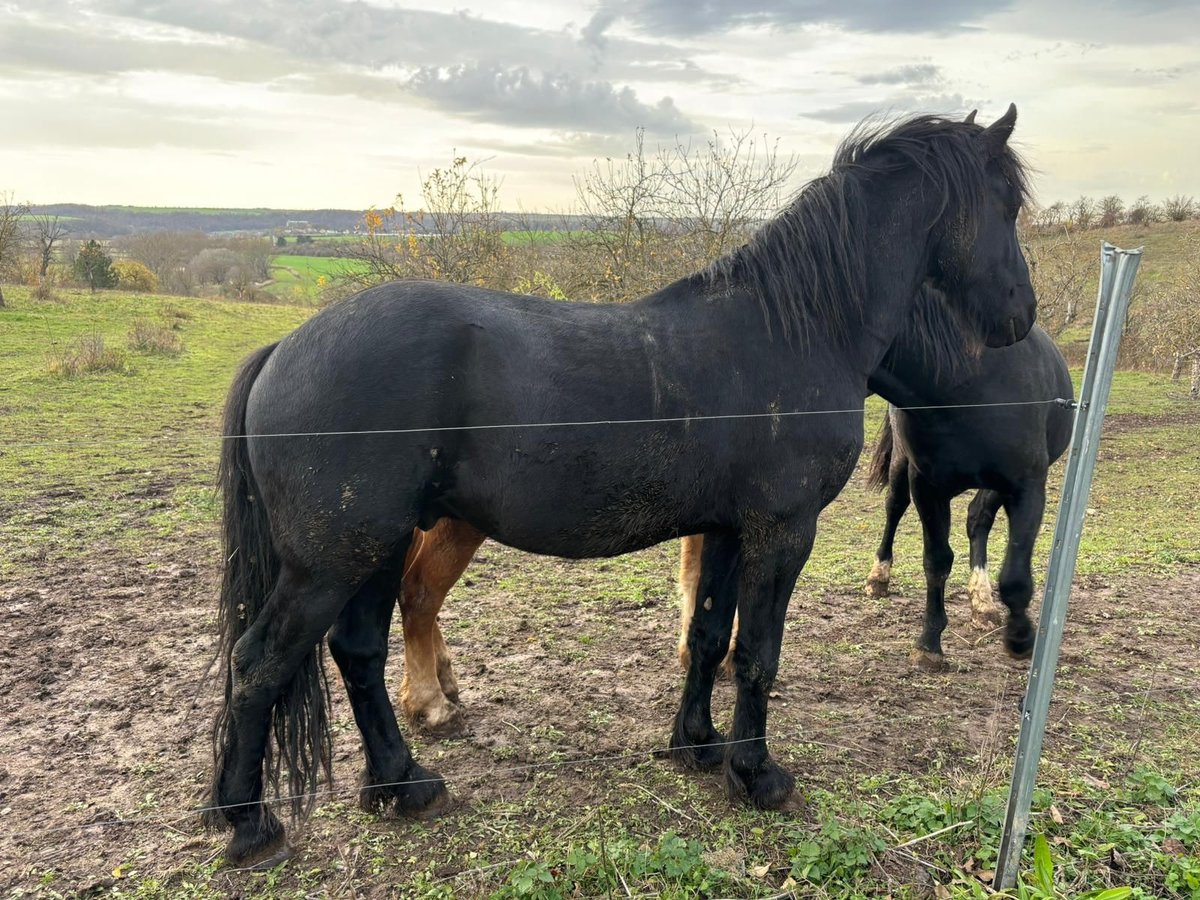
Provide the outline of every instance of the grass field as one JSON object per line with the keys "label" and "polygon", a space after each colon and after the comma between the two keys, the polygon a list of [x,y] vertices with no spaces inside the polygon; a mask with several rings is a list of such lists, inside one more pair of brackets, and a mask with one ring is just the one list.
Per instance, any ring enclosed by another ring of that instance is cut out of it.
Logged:
{"label": "grass field", "polygon": [[272,294],[301,302],[312,302],[319,299],[322,288],[328,283],[356,267],[356,261],[332,257],[315,257],[290,254],[276,254],[271,258],[270,271],[272,282],[268,289]]}
{"label": "grass field", "polygon": [[[418,757],[447,776],[459,804],[434,822],[387,821],[359,811],[345,792],[322,802],[289,863],[268,873],[230,873],[218,867],[222,835],[205,835],[185,810],[201,798],[207,770],[207,725],[218,686],[201,682],[210,656],[218,556],[214,479],[221,403],[240,357],[305,321],[312,309],[115,293],[66,293],[61,303],[36,303],[23,288],[5,288],[10,307],[0,311],[0,614],[11,637],[0,656],[5,725],[0,731],[0,886],[15,896],[176,897],[358,895],[409,897],[910,897],[987,897],[1025,667],[1001,658],[995,640],[969,631],[956,600],[946,644],[957,668],[939,676],[913,672],[906,659],[921,608],[920,546],[915,516],[901,527],[892,600],[863,601],[860,589],[881,525],[881,501],[855,478],[822,519],[818,543],[793,601],[772,724],[775,752],[799,777],[807,808],[787,813],[753,813],[729,805],[712,775],[690,776],[645,753],[664,741],[681,678],[673,665],[673,544],[597,563],[535,558],[488,543],[442,614],[471,725],[455,738],[414,737]],[[1119,372],[1080,553],[1079,576],[1032,828],[1048,840],[1052,886],[1040,887],[1031,854],[1025,876],[1031,897],[1076,896],[1087,890],[1128,884],[1138,897],[1200,897],[1200,708],[1195,689],[1196,618],[1200,615],[1200,411],[1161,376]],[[49,359],[90,334],[125,352],[120,370],[65,379],[50,375]],[[183,339],[183,353],[165,357],[127,350],[127,334],[139,318],[162,324]],[[338,787],[351,787],[360,756],[348,705],[335,700]],[[955,505],[954,550],[965,560],[964,497]],[[1036,558],[1044,568],[1062,464]],[[865,425],[868,442],[880,421],[882,405],[871,399]],[[124,827],[79,830],[79,822],[128,819]],[[402,656],[397,638],[387,674],[397,686]],[[722,683],[714,705],[727,711],[733,692]]]}

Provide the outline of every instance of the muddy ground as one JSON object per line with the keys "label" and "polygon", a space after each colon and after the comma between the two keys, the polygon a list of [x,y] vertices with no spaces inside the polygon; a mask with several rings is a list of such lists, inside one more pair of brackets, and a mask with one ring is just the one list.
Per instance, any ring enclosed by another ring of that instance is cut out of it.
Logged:
{"label": "muddy ground", "polygon": [[[99,546],[84,560],[38,562],[30,574],[0,586],[0,699],[0,887],[85,892],[106,890],[130,867],[167,879],[219,854],[223,837],[205,833],[187,810],[202,801],[209,770],[209,725],[220,688],[204,677],[212,656],[216,586],[215,547],[205,543],[138,556]],[[668,544],[622,560],[582,562],[538,559],[487,543],[443,613],[443,626],[453,652],[467,719],[466,734],[454,740],[416,739],[418,758],[445,775],[457,802],[436,827],[453,831],[457,817],[494,801],[520,802],[543,790],[565,822],[617,775],[665,743],[682,681],[674,658],[676,545]],[[917,671],[908,661],[923,602],[912,589],[888,600],[868,600],[857,587],[831,592],[801,582],[792,604],[771,722],[775,751],[796,773],[802,790],[848,772],[923,772],[954,758],[980,759],[1014,732],[1025,667],[1003,656],[998,639],[971,628],[961,565],[957,566],[945,647],[954,667],[942,675]],[[1195,701],[1200,570],[1186,569],[1167,579],[1083,580],[1073,598],[1048,752],[1068,755],[1081,734],[1117,734],[1130,743],[1147,724],[1147,711]],[[357,829],[406,835],[412,824],[366,820],[345,805],[327,808],[303,836],[297,866],[338,858],[354,873],[345,847]],[[336,787],[347,790],[357,775],[361,753],[341,690],[335,692]],[[562,766],[551,788],[532,778],[528,764],[609,756],[618,760]],[[724,802],[716,776],[700,775],[697,807],[719,809]],[[728,721],[733,691],[722,682],[713,701],[719,722]],[[394,694],[403,665],[397,628],[388,672]]]}

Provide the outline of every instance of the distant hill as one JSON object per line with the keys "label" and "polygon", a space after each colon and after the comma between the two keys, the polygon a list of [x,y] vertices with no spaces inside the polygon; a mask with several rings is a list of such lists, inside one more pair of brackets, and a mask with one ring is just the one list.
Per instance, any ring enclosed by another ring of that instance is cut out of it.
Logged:
{"label": "distant hill", "polygon": [[[248,233],[255,234],[343,232],[362,230],[363,210],[332,209],[311,210],[158,207],[120,206],[96,206],[66,203],[33,206],[32,213],[59,216],[69,221],[73,237],[111,238],[142,231],[197,231],[208,234]],[[520,220],[534,230],[557,230],[569,226],[570,217],[541,214],[520,214]]]}

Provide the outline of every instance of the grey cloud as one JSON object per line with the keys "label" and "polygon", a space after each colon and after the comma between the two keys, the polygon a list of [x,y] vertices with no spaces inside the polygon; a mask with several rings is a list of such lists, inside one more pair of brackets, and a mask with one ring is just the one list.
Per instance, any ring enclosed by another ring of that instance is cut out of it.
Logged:
{"label": "grey cloud", "polygon": [[544,70],[622,78],[635,69],[652,64],[669,67],[674,77],[698,81],[707,75],[690,62],[687,51],[664,42],[610,37],[604,33],[609,21],[602,16],[585,26],[579,36],[565,30],[545,30],[483,18],[462,12],[449,13],[379,6],[356,0],[204,0],[89,0],[99,9],[120,16],[188,29],[205,35],[237,38],[281,50],[298,60],[321,61],[366,68],[468,65],[484,58],[506,66],[535,65]]}
{"label": "grey cloud", "polygon": [[899,115],[915,113],[958,115],[980,104],[969,104],[959,93],[949,94],[900,94],[877,100],[862,100],[850,101],[831,107],[801,113],[802,117],[835,124],[854,123],[874,114]]}
{"label": "grey cloud", "polygon": [[675,36],[693,36],[721,31],[740,26],[790,27],[817,24],[831,24],[854,30],[877,32],[944,32],[957,30],[975,23],[997,10],[1008,7],[1014,0],[924,0],[918,3],[903,3],[892,0],[860,0],[854,3],[843,0],[677,0],[610,0],[596,13],[596,17],[618,15],[645,33]]}
{"label": "grey cloud", "polygon": [[546,127],[572,131],[611,133],[642,127],[654,133],[692,132],[697,128],[666,96],[654,104],[643,103],[630,87],[617,87],[606,81],[586,81],[569,74],[539,74],[525,67],[506,68],[498,65],[474,64],[448,67],[426,67],[419,70],[406,82],[406,90],[437,107],[474,119],[514,126]]}
{"label": "grey cloud", "polygon": [[91,28],[85,30],[31,21],[7,22],[0,31],[0,72],[11,78],[33,79],[58,74],[107,77],[130,71],[184,71],[191,74],[213,75],[229,81],[267,81],[294,72],[296,67],[274,52],[247,53],[241,48],[212,43],[196,43],[178,39],[133,40],[126,36]]}
{"label": "grey cloud", "polygon": [[856,76],[858,82],[864,84],[915,84],[924,83],[939,80],[941,71],[939,66],[929,63],[922,63],[899,66],[879,72]]}

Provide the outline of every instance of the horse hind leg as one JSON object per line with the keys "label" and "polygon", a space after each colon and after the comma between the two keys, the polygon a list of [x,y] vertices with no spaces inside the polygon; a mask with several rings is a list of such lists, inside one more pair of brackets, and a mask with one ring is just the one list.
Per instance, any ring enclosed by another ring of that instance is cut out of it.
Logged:
{"label": "horse hind leg", "polygon": [[[688,648],[689,631],[694,617],[699,587],[704,540],[704,535],[685,536],[681,541],[681,557],[678,584],[681,611],[679,636],[677,650],[680,666],[686,671],[690,664],[690,652]],[[733,676],[733,663],[738,621],[735,613],[728,649],[720,665],[720,672],[727,677]]]}
{"label": "horse hind leg", "polygon": [[678,592],[680,603],[680,624],[677,651],[680,666],[686,671],[690,665],[690,651],[688,647],[689,633],[694,616],[700,577],[704,538],[703,535],[694,535],[681,538],[681,553],[678,580]]}
{"label": "horse hind leg", "polygon": [[703,596],[705,601],[694,605],[692,618],[686,632],[688,666],[680,707],[676,715],[669,753],[677,763],[688,769],[708,769],[717,767],[724,757],[721,744],[725,738],[714,728],[711,713],[711,694],[718,666],[727,652],[737,600],[737,580],[740,567],[740,540],[732,534],[707,535],[703,541],[702,563],[699,567],[698,591],[690,595],[694,598]]}
{"label": "horse hind leg", "polygon": [[448,649],[436,620],[448,592],[462,575],[484,538],[481,532],[462,521],[443,519],[431,530],[422,534],[408,554],[400,599],[405,651],[405,669],[399,696],[406,715],[415,728],[438,733],[452,733],[462,728],[463,721],[461,709],[457,704],[459,693]]}
{"label": "horse hind leg", "polygon": [[888,494],[885,503],[885,527],[874,563],[868,577],[866,588],[868,596],[879,599],[889,596],[894,540],[898,526],[910,503],[909,473],[906,458],[902,455],[898,455],[889,470]]}
{"label": "horse hind leg", "polygon": [[[227,863],[238,866],[273,866],[289,855],[283,827],[263,798],[265,760],[273,760],[266,773],[278,791],[280,769],[286,770],[295,818],[309,807],[321,769],[329,776],[330,737],[326,711],[325,680],[320,664],[319,643],[348,599],[349,591],[335,582],[322,582],[284,564],[266,603],[233,648],[230,658],[230,679],[225,709],[219,722],[218,749],[210,820],[220,817],[235,829],[224,853]],[[267,755],[273,708],[277,736],[282,734],[282,745]]]}
{"label": "horse hind leg", "polygon": [[969,507],[967,523],[967,529],[970,546],[971,575],[968,584],[968,595],[972,610],[972,624],[978,628],[988,630],[1000,627],[1004,621],[1004,609],[994,596],[988,568],[987,551],[990,534],[997,513],[1002,504],[1002,497],[998,492],[985,489],[977,492]]}
{"label": "horse hind leg", "polygon": [[439,806],[448,796],[441,777],[417,764],[401,735],[384,681],[384,671],[388,649],[388,635],[401,573],[397,570],[383,570],[367,580],[342,611],[329,635],[329,645],[342,677],[362,739],[366,763],[362,776],[360,802],[363,808],[372,811],[393,809],[398,814],[419,815]]}

